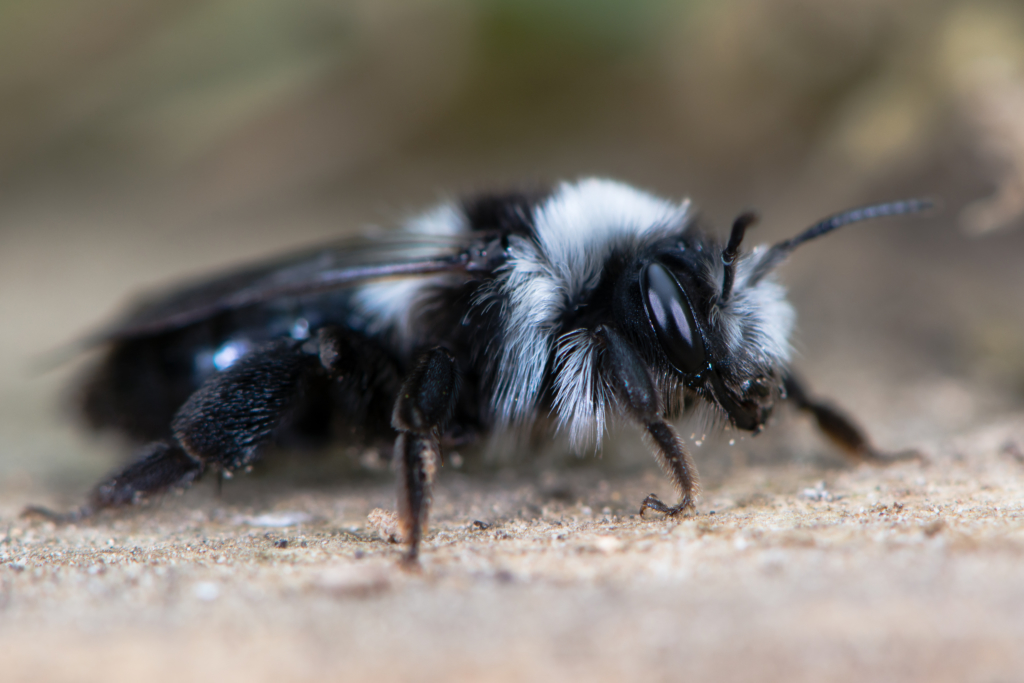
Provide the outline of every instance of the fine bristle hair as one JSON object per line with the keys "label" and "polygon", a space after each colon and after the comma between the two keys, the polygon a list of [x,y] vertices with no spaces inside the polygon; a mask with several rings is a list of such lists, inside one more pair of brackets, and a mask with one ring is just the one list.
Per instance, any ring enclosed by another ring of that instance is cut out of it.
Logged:
{"label": "fine bristle hair", "polygon": [[735,219],[728,242],[721,256],[724,267],[723,282],[720,299],[722,305],[726,304],[731,296],[733,284],[735,279],[736,261],[738,250],[747,229],[759,221],[756,213],[748,211],[743,213]]}
{"label": "fine bristle hair", "polygon": [[[495,351],[493,408],[497,424],[505,428],[534,417],[541,394],[550,357],[556,349],[559,324],[569,302],[577,301],[597,287],[610,257],[617,252],[637,249],[638,244],[650,244],[685,231],[690,217],[690,202],[671,203],[617,182],[592,178],[559,185],[550,196],[533,209],[532,226],[527,234],[509,236],[509,257],[495,279],[476,293],[476,307],[499,306],[504,319],[502,339]],[[564,406],[584,406],[590,398],[581,396],[565,399]],[[583,388],[583,382],[559,385],[563,391]]]}
{"label": "fine bristle hair", "polygon": [[754,284],[783,261],[789,254],[802,244],[848,224],[885,217],[910,214],[924,211],[933,207],[935,203],[926,199],[910,199],[856,208],[838,213],[821,220],[794,237],[775,244],[765,252],[750,279],[750,284]]}

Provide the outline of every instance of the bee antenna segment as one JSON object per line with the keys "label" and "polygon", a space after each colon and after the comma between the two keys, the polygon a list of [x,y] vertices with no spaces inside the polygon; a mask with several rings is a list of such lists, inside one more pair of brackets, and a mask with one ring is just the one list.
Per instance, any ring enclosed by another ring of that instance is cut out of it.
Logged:
{"label": "bee antenna segment", "polygon": [[794,237],[777,243],[767,250],[749,278],[749,284],[755,284],[769,272],[782,262],[796,248],[809,240],[819,237],[845,225],[879,218],[923,212],[934,207],[935,203],[927,199],[909,199],[851,209],[833,215],[819,221]]}
{"label": "bee antenna segment", "polygon": [[736,262],[739,247],[747,229],[756,223],[759,219],[758,215],[750,210],[739,215],[734,221],[728,242],[722,253],[721,257],[724,268],[723,282],[721,295],[719,300],[721,305],[725,305],[730,298],[735,278]]}

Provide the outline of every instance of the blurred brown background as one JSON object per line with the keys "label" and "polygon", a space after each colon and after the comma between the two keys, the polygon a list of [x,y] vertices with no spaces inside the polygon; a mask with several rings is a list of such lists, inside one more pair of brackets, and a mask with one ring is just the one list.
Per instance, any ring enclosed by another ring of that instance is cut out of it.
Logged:
{"label": "blurred brown background", "polygon": [[[0,3],[0,443],[0,469],[17,480],[109,466],[79,456],[91,446],[56,411],[71,366],[35,373],[43,357],[114,315],[132,294],[182,277],[376,224],[388,224],[449,194],[598,174],[619,178],[669,196],[690,195],[719,226],[748,206],[763,212],[754,239],[776,240],[837,209],[915,194],[936,197],[944,208],[933,216],[856,227],[802,250],[783,273],[800,313],[800,365],[821,390],[884,419],[875,430],[902,443],[1021,403],[1024,388],[1024,116],[1024,8],[1018,2],[735,0],[728,2],[549,0],[298,2],[281,0],[192,2],[35,0]],[[907,395],[908,380],[928,383],[923,397]]]}
{"label": "blurred brown background", "polygon": [[[0,0],[0,657],[13,680],[180,680],[180,673],[229,680],[323,680],[350,672],[434,672],[423,680],[516,679],[518,673],[645,680],[1017,680],[1021,669],[1024,340],[1024,3],[1007,0],[414,0]],[[398,572],[395,547],[377,538],[366,513],[393,504],[387,474],[267,488],[265,476],[232,483],[220,500],[209,483],[142,511],[62,528],[16,518],[26,502],[71,505],[127,452],[117,440],[83,434],[66,412],[69,380],[91,354],[49,368],[54,353],[109,319],[136,293],[213,269],[399,219],[453,194],[591,175],[613,176],[669,197],[691,196],[718,227],[751,206],[764,216],[751,241],[786,238],[822,216],[857,204],[924,195],[942,203],[932,215],[858,225],[803,248],[780,273],[798,310],[797,365],[817,390],[849,407],[885,447],[921,447],[930,459],[885,470],[847,467],[802,419],[784,411],[768,434],[727,447],[730,434],[694,449],[706,483],[702,515],[676,523],[630,518],[646,491],[670,492],[634,433],[611,442],[602,461],[570,461],[541,472],[443,473],[423,575]],[[258,516],[266,510],[305,514],[311,523],[281,530]]]}

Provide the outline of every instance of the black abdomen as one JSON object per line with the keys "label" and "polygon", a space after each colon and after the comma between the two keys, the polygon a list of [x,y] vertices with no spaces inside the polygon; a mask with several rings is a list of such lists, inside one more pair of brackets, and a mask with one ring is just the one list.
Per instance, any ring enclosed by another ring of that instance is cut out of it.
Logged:
{"label": "black abdomen", "polygon": [[344,299],[334,296],[311,299],[290,305],[286,302],[222,314],[200,323],[157,335],[114,341],[103,359],[88,374],[82,384],[80,399],[81,411],[89,426],[95,429],[115,429],[136,440],[147,441],[169,437],[172,418],[178,409],[207,378],[229,366],[253,348],[272,340],[290,337],[298,342],[315,335],[319,326],[344,324],[347,310]]}

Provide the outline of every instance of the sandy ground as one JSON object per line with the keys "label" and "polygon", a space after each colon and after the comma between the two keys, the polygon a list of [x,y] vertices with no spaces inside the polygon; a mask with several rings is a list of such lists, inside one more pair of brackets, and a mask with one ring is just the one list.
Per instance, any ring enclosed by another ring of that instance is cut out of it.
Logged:
{"label": "sandy ground", "polygon": [[0,542],[0,653],[6,681],[251,680],[551,680],[569,677],[591,680],[850,680],[1012,681],[1024,678],[1024,453],[1024,420],[1017,416],[951,441],[922,464],[904,463],[886,469],[797,466],[746,467],[708,489],[698,515],[679,521],[637,518],[636,503],[649,491],[667,489],[656,472],[606,472],[601,468],[572,468],[533,475],[445,473],[437,495],[436,518],[418,573],[400,568],[400,547],[384,539],[366,516],[378,506],[390,507],[391,486],[379,476],[342,487],[283,487],[258,476],[255,484],[230,484],[220,500],[209,485],[135,513],[102,516],[87,524],[63,527],[11,518],[16,497],[4,496],[4,535]]}
{"label": "sandy ground", "polygon": [[[126,454],[117,442],[85,436],[58,410],[75,365],[42,374],[29,372],[40,355],[89,328],[141,283],[161,280],[318,234],[266,230],[240,247],[232,232],[195,231],[163,241],[110,228],[101,210],[15,208],[4,215],[10,230],[0,256],[0,315],[13,323],[0,341],[0,681],[13,681],[565,680],[1024,681],[1024,440],[1018,323],[1006,317],[1023,288],[1016,243],[973,243],[971,261],[955,232],[918,222],[833,243],[843,258],[823,247],[785,272],[802,318],[799,365],[822,394],[840,398],[886,448],[921,448],[926,458],[881,469],[845,464],[801,417],[783,409],[766,435],[729,444],[731,435],[689,437],[705,482],[698,515],[679,520],[636,517],[639,502],[652,491],[668,499],[671,489],[632,431],[623,432],[597,461],[550,454],[530,460],[443,468],[432,525],[418,573],[399,567],[401,547],[383,538],[369,516],[395,507],[389,473],[293,457],[270,462],[253,475],[229,481],[219,498],[211,481],[143,508],[64,527],[17,517],[24,504],[69,507]],[[207,248],[197,253],[188,243],[200,233]]]}

